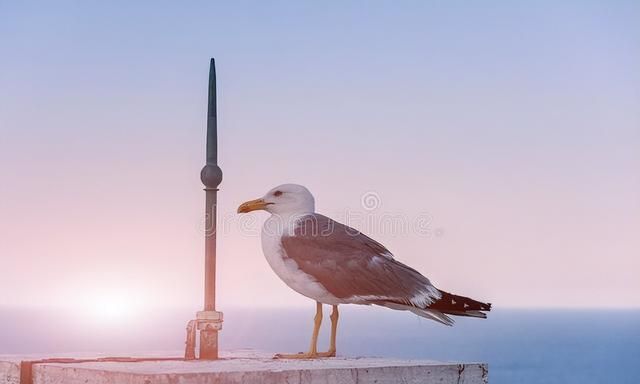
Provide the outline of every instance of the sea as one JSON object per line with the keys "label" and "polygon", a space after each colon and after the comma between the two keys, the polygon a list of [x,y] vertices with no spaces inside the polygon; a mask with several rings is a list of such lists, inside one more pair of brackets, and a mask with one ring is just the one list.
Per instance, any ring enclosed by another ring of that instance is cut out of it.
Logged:
{"label": "sea", "polygon": [[[369,356],[463,362],[486,362],[489,366],[489,382],[495,384],[598,384],[640,384],[640,310],[598,310],[494,309],[487,320],[459,318],[452,328],[407,313],[372,307],[344,306],[341,310],[338,334],[338,354],[344,356]],[[58,354],[101,352],[116,355],[137,354],[149,351],[173,351],[166,354],[179,354],[184,344],[186,322],[193,317],[195,309],[164,309],[142,310],[130,316],[99,316],[63,309],[0,308],[0,354],[43,354],[54,357]],[[315,307],[304,308],[223,308],[225,320],[220,336],[220,349],[227,350],[251,349],[274,352],[300,352],[308,347]],[[326,348],[328,341],[329,308],[326,308],[320,348]]]}

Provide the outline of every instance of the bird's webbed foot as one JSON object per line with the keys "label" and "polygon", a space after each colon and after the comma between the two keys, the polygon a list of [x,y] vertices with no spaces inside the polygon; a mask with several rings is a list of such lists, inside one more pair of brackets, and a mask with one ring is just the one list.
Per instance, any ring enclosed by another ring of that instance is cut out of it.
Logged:
{"label": "bird's webbed foot", "polygon": [[282,354],[279,353],[273,356],[274,359],[312,359],[332,357],[336,356],[336,351],[328,351],[326,352],[302,352],[295,354]]}

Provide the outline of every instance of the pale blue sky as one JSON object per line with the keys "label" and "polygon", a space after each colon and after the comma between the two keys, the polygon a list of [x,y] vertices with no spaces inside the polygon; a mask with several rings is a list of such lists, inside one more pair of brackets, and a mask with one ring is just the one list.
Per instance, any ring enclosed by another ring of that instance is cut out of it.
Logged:
{"label": "pale blue sky", "polygon": [[[123,292],[138,291],[137,301],[176,305],[200,303],[202,244],[199,231],[203,198],[198,175],[204,159],[204,116],[209,56],[219,61],[220,161],[225,175],[220,198],[222,215],[233,221],[235,206],[282,182],[302,182],[316,195],[319,210],[337,216],[360,208],[360,196],[373,190],[384,204],[375,214],[392,213],[411,218],[417,212],[428,212],[436,236],[368,232],[444,288],[506,306],[639,306],[640,183],[640,3],[634,1],[486,2],[403,1],[255,2],[9,2],[0,0],[0,226],[3,236],[0,252],[6,272],[0,281],[1,303],[62,303],[80,287],[91,285],[99,293],[116,283]],[[262,258],[258,238],[244,235],[234,221],[220,237],[220,292],[222,304],[257,305],[305,303],[278,281]],[[255,292],[268,292],[256,303]]]}

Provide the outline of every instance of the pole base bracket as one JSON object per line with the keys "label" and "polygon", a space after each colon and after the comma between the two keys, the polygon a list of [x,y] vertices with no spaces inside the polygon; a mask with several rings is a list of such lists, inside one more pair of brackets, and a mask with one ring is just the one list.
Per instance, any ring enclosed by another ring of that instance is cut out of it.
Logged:
{"label": "pole base bracket", "polygon": [[[215,356],[216,359],[218,354],[217,347],[217,332],[222,329],[223,317],[223,313],[216,311],[199,311],[196,315],[196,319],[188,322],[186,330],[187,334],[185,349],[185,360],[206,359],[211,359],[211,356]],[[201,346],[200,356],[196,357],[196,332],[200,330]],[[202,345],[203,341],[208,345]]]}

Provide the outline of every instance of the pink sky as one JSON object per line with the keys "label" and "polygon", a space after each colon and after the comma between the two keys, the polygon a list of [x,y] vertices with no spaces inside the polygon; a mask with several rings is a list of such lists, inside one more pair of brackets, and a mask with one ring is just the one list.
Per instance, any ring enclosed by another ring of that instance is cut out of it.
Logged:
{"label": "pink sky", "polygon": [[[319,212],[342,219],[347,212],[374,220],[390,214],[413,224],[426,214],[430,219],[426,233],[359,227],[442,288],[506,307],[640,307],[640,175],[640,51],[640,34],[634,5],[572,7],[547,4],[552,11],[500,7],[504,23],[485,23],[474,10],[374,6],[365,17],[352,5],[336,13],[307,6],[294,9],[297,22],[271,24],[273,9],[240,10],[229,5],[201,11],[133,8],[126,14],[113,9],[70,7],[39,9],[4,4],[2,48],[0,108],[0,233],[0,305],[69,305],[87,309],[96,302],[127,305],[200,307],[202,299],[203,250],[202,223],[204,196],[198,174],[203,164],[208,57],[216,56],[219,65],[220,161],[224,174],[220,195],[219,306],[309,305],[308,300],[292,292],[268,268],[255,233],[266,214],[239,222],[234,210],[240,204],[283,182],[304,183],[315,195]],[[361,207],[361,196],[375,192],[381,206],[370,212]],[[177,18],[182,30],[166,29]],[[326,17],[336,28],[326,32]],[[382,33],[379,23],[393,23]]]}

